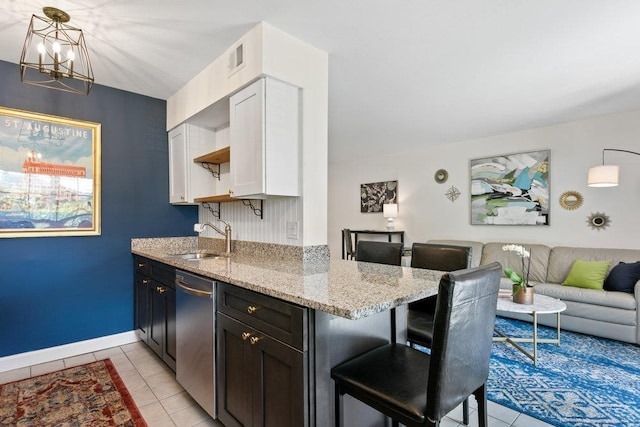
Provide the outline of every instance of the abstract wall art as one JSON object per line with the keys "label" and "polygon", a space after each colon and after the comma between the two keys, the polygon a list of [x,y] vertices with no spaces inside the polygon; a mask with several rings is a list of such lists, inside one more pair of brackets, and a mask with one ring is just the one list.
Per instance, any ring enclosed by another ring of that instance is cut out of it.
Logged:
{"label": "abstract wall art", "polygon": [[550,187],[549,189],[550,150],[537,151],[495,156],[471,160],[470,168],[471,186],[471,225],[549,225]]}
{"label": "abstract wall art", "polygon": [[362,184],[360,192],[361,198],[361,213],[374,213],[383,211],[382,205],[386,203],[398,203],[397,199],[398,181],[384,181],[386,182],[381,182]]}

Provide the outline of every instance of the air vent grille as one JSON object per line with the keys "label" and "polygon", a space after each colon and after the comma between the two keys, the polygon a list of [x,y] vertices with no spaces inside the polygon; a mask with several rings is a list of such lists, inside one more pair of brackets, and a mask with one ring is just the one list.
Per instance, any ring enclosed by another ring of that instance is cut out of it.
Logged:
{"label": "air vent grille", "polygon": [[228,69],[228,75],[230,76],[239,70],[244,67],[245,62],[244,49],[244,44],[240,43],[232,50],[229,56]]}

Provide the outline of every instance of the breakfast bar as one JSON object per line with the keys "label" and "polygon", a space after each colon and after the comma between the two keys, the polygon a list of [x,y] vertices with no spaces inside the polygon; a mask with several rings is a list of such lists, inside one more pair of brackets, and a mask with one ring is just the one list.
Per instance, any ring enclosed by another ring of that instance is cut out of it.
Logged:
{"label": "breakfast bar", "polygon": [[[303,341],[298,347],[302,356],[302,383],[301,396],[303,425],[322,426],[333,426],[333,384],[330,378],[330,369],[337,364],[360,353],[391,341],[406,342],[406,303],[436,294],[441,272],[397,266],[347,261],[319,256],[307,261],[252,254],[233,253],[228,257],[217,256],[189,259],[175,255],[198,250],[196,238],[175,238],[171,239],[133,239],[131,248],[134,256],[143,257],[214,280],[218,288],[217,342],[218,360],[217,388],[218,392],[218,414],[223,423],[226,409],[219,395],[226,393],[223,370],[231,364],[222,361],[226,347],[233,345],[233,341],[225,337],[230,333],[222,327],[236,318],[257,341],[264,337],[248,327],[253,318],[240,310],[235,301],[254,299],[276,310],[278,302],[302,309]],[[383,425],[383,416],[354,400],[346,398],[344,415],[346,425],[360,425],[366,419],[366,425]],[[254,304],[249,311],[260,310],[260,304]],[[297,347],[293,341],[289,346]]]}

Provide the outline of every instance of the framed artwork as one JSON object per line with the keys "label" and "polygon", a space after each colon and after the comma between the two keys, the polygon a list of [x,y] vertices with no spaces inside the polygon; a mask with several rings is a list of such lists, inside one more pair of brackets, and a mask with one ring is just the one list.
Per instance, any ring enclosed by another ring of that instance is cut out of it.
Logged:
{"label": "framed artwork", "polygon": [[361,184],[361,213],[372,213],[377,212],[381,213],[383,209],[382,205],[386,203],[397,203],[397,193],[398,181],[387,181],[385,182],[381,182],[365,184]]}
{"label": "framed artwork", "polygon": [[61,117],[29,112],[0,107],[0,238],[27,237],[100,235],[100,225],[100,206],[101,124],[68,119]]}
{"label": "framed artwork", "polygon": [[549,189],[550,150],[537,151],[495,156],[471,160],[471,225],[483,224],[496,225],[549,225],[550,187]]}

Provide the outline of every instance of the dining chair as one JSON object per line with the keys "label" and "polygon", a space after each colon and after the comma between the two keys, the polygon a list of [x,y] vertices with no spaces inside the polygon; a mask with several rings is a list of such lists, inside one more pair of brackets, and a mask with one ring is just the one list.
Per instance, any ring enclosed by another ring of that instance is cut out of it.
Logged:
{"label": "dining chair", "polygon": [[[411,267],[448,272],[468,268],[471,263],[471,247],[425,243],[412,243]],[[431,344],[433,331],[433,320],[437,295],[408,304],[408,340],[411,345],[417,344],[429,348]]]}
{"label": "dining chair", "polygon": [[361,240],[358,243],[356,250],[356,260],[360,261],[385,264],[394,265],[401,265],[403,247],[402,243]]}
{"label": "dining chair", "polygon": [[353,243],[350,229],[342,229],[343,247],[343,259],[349,259],[353,260],[355,257],[355,252],[353,247]]}
{"label": "dining chair", "polygon": [[438,426],[444,416],[473,394],[478,402],[478,426],[484,427],[488,426],[486,382],[488,378],[490,357],[501,271],[500,263],[495,262],[478,267],[446,273],[440,279],[431,352],[427,354],[404,344],[390,343],[361,354],[332,368],[331,376],[335,383],[335,426],[342,427],[343,395],[347,394],[390,417],[394,426],[402,424],[408,427],[423,426]]}
{"label": "dining chair", "polygon": [[[412,246],[411,267],[442,271],[447,272],[468,268],[471,262],[472,251],[471,247],[442,244],[422,243],[414,243]],[[432,296],[409,304],[407,314],[407,340],[411,346],[419,345],[430,349],[433,337],[433,328],[437,295]],[[463,404],[463,424],[469,425],[469,403],[466,398]]]}

